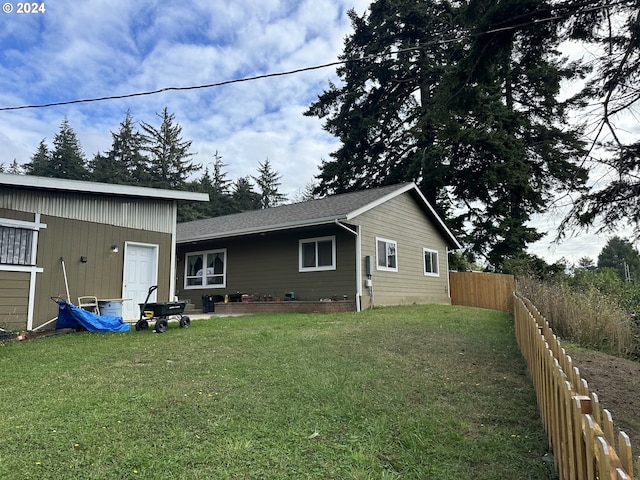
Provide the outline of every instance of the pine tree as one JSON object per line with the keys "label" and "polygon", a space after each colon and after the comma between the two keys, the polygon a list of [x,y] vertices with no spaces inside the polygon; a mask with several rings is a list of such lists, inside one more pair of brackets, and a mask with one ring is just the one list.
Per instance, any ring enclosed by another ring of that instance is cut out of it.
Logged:
{"label": "pine tree", "polygon": [[148,164],[147,168],[150,178],[148,186],[169,189],[183,189],[187,182],[189,175],[199,170],[201,166],[188,161],[194,155],[189,151],[192,142],[181,139],[182,127],[174,123],[175,119],[174,114],[169,114],[166,106],[158,116],[162,121],[161,126],[157,128],[145,122],[141,122],[144,142],[143,148],[148,154]]}
{"label": "pine tree", "polygon": [[40,142],[36,151],[32,156],[29,162],[24,165],[24,170],[27,175],[50,177],[51,161],[51,153],[44,139],[43,138]]}
{"label": "pine tree", "polygon": [[598,269],[609,268],[615,269],[620,277],[624,280],[640,280],[640,255],[637,250],[629,240],[617,236],[610,238],[599,254],[597,260]]}
{"label": "pine tree", "polygon": [[[623,0],[609,3],[596,1],[568,0],[558,5],[557,12],[561,15],[570,14],[566,23],[566,37],[583,43],[592,56],[584,69],[589,75],[585,86],[575,98],[583,106],[579,116],[589,127],[592,134],[591,157],[597,158],[601,171],[608,171],[612,181],[604,186],[599,182],[598,187],[585,192],[575,203],[574,207],[561,226],[562,235],[572,229],[598,225],[597,231],[615,231],[618,226],[633,226],[636,235],[640,235],[640,143],[634,135],[622,137],[625,128],[620,128],[619,120],[630,117],[634,118],[640,101],[640,91],[637,87],[640,80],[640,5],[637,0]],[[598,148],[603,144],[604,150]]]}
{"label": "pine tree", "polygon": [[111,132],[112,138],[111,149],[104,154],[96,154],[91,164],[92,180],[98,182],[144,186],[147,173],[145,169],[145,159],[142,153],[143,143],[143,137],[136,129],[131,114],[127,111],[124,119],[120,124],[118,132]]}
{"label": "pine tree", "polygon": [[258,174],[257,176],[252,177],[256,183],[259,190],[260,198],[260,204],[261,208],[267,208],[279,205],[286,201],[286,195],[279,192],[281,175],[273,169],[268,158],[267,158],[264,163],[259,163]]}
{"label": "pine tree", "polygon": [[569,128],[565,106],[556,100],[561,81],[574,73],[561,65],[554,48],[557,43],[554,23],[537,21],[549,17],[549,6],[541,0],[495,2],[480,0],[460,4],[432,1],[376,0],[362,18],[350,11],[354,33],[347,38],[338,74],[344,83],[339,87],[332,84],[309,109],[307,114],[325,119],[325,129],[342,140],[339,149],[331,154],[332,160],[321,163],[319,194],[333,193],[414,180],[426,197],[472,249],[498,270],[506,258],[521,254],[528,244],[542,235],[528,224],[532,214],[545,210],[555,191],[580,188],[586,180],[586,171],[575,164],[584,152],[579,130]]}
{"label": "pine tree", "polygon": [[229,195],[232,183],[227,177],[229,173],[225,170],[228,165],[224,163],[220,154],[216,151],[214,155],[213,173],[211,175],[211,186],[217,195]]}
{"label": "pine tree", "polygon": [[209,202],[205,203],[199,202],[192,202],[180,205],[179,210],[180,221],[186,221],[212,217],[235,213],[237,211],[230,191],[232,182],[227,179],[227,172],[224,170],[227,165],[222,161],[222,158],[216,150],[214,157],[213,172],[210,172],[207,166],[202,176],[199,180],[192,183],[188,190],[206,193],[209,195]]}
{"label": "pine tree", "polygon": [[14,158],[14,159],[10,165],[8,171],[8,173],[15,174],[22,174],[23,170],[22,166],[18,163],[17,159]]}
{"label": "pine tree", "polygon": [[49,150],[45,140],[41,140],[36,151],[29,162],[24,165],[24,170],[27,175],[43,176],[53,178],[61,178],[79,180],[87,180],[89,176],[85,158],[76,135],[67,118],[65,118],[61,124],[59,132],[55,136],[53,142],[53,150]]}
{"label": "pine tree", "polygon": [[234,207],[237,212],[256,210],[261,208],[261,195],[255,192],[252,185],[250,177],[241,177],[236,180],[232,196]]}
{"label": "pine tree", "polygon": [[78,180],[88,180],[89,174],[85,157],[76,135],[67,118],[65,118],[61,125],[59,133],[55,135],[53,142],[53,149],[51,153],[50,160],[49,177],[60,178]]}

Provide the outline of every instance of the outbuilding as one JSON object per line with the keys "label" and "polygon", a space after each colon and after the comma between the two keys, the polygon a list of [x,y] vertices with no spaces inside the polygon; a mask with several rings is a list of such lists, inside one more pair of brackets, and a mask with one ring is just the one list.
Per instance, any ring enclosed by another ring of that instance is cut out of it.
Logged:
{"label": "outbuilding", "polygon": [[139,315],[139,303],[144,302],[150,286],[159,285],[151,301],[167,301],[175,297],[176,235],[177,206],[181,202],[208,201],[208,194],[0,173],[0,328],[32,330],[47,324],[56,317],[58,305],[50,298],[70,296],[66,300],[76,304],[81,296],[94,296],[104,305],[119,305],[124,320],[135,320]]}

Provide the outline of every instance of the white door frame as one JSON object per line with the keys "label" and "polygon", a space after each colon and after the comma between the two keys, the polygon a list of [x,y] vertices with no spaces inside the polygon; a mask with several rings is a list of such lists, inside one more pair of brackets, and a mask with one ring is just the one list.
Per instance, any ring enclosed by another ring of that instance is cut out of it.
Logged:
{"label": "white door frame", "polygon": [[[133,308],[133,312],[137,311],[136,299],[126,299],[127,292],[125,287],[129,272],[128,269],[129,262],[127,260],[128,247],[144,247],[152,250],[152,254],[153,266],[151,267],[152,271],[150,276],[151,280],[148,286],[157,285],[158,279],[158,272],[159,264],[158,266],[159,254],[159,245],[139,242],[126,241],[124,251],[123,279],[122,280],[122,298],[125,298],[125,302],[130,304],[132,302],[134,303]],[[154,302],[156,298],[156,292],[155,291],[152,296]],[[140,302],[144,302],[143,298]],[[124,319],[128,321],[132,319]]]}

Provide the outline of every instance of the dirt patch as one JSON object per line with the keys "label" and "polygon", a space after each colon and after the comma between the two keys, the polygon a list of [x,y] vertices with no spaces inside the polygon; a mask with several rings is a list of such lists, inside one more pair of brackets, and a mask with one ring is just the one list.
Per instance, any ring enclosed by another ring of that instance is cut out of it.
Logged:
{"label": "dirt patch", "polygon": [[590,391],[597,394],[602,408],[606,408],[611,413],[616,429],[624,431],[629,437],[635,454],[640,451],[640,362],[620,358],[599,352],[567,349],[568,354],[572,357],[574,366],[578,367],[582,376],[588,383]]}

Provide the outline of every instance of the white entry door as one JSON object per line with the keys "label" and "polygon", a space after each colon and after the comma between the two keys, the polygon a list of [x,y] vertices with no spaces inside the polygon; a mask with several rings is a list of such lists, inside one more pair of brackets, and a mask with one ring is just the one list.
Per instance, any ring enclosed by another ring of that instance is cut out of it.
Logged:
{"label": "white entry door", "polygon": [[[123,282],[123,298],[128,300],[123,301],[123,318],[126,320],[137,320],[140,316],[140,311],[139,304],[144,302],[147,297],[150,286],[157,285],[158,274],[157,270],[158,266],[158,245],[144,244],[129,242],[125,242]],[[149,298],[149,302],[153,302],[157,301],[157,296],[155,290]]]}

